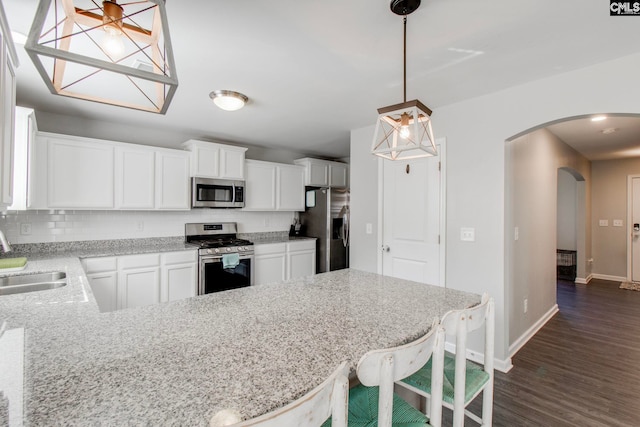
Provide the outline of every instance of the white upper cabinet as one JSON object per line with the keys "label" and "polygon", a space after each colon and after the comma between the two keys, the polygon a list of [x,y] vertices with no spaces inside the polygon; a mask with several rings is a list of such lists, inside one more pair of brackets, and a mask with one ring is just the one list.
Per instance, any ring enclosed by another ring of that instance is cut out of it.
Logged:
{"label": "white upper cabinet", "polygon": [[245,187],[245,209],[250,210],[255,210],[276,211],[276,189],[277,167],[275,163],[247,160],[245,172],[246,176]]}
{"label": "white upper cabinet", "polygon": [[305,211],[304,170],[302,167],[291,165],[279,165],[277,169],[278,175],[277,179],[276,206],[277,210],[290,211]]}
{"label": "white upper cabinet", "polygon": [[13,170],[14,148],[14,126],[16,95],[16,85],[15,68],[17,64],[17,58],[15,49],[11,40],[10,33],[2,5],[0,5],[0,118],[0,207],[7,207],[13,203]]}
{"label": "white upper cabinet", "polygon": [[47,208],[110,209],[114,207],[114,146],[107,144],[103,144],[84,140],[82,141],[57,137],[47,137],[48,153],[47,160],[48,178],[47,183],[48,189]]}
{"label": "white upper cabinet", "polygon": [[189,153],[182,150],[176,150],[39,132],[29,148],[27,209],[83,209],[190,210]]}
{"label": "white upper cabinet", "polygon": [[305,186],[330,187],[348,187],[349,165],[344,163],[324,160],[311,158],[302,158],[294,161],[295,164],[305,167]]}
{"label": "white upper cabinet", "polygon": [[183,147],[191,152],[191,176],[209,178],[232,179],[245,179],[244,165],[246,148],[196,140],[190,140],[183,143]]}
{"label": "white upper cabinet", "polygon": [[158,209],[179,210],[186,210],[190,209],[189,175],[189,157],[187,153],[172,150],[172,152],[164,151],[160,151],[156,152],[156,206]]}
{"label": "white upper cabinet", "polygon": [[155,173],[155,155],[154,151],[146,149],[139,149],[127,147],[116,147],[115,153],[116,157],[115,167],[116,197],[116,209],[155,209],[155,186],[156,182]]}
{"label": "white upper cabinet", "polygon": [[348,179],[349,173],[349,166],[346,164],[335,162],[329,162],[329,187],[348,187],[349,183]]}
{"label": "white upper cabinet", "polygon": [[304,211],[304,168],[298,166],[252,160],[248,160],[244,163],[246,167],[245,196],[245,210],[276,211]]}

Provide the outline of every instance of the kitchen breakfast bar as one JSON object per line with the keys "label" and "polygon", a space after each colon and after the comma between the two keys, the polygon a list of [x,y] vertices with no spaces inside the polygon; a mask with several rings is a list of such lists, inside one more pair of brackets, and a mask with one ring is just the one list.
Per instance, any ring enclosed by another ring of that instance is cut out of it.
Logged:
{"label": "kitchen breakfast bar", "polygon": [[99,312],[78,257],[61,258],[31,262],[31,271],[67,271],[68,285],[59,289],[0,297],[0,321],[6,320],[8,329],[0,341],[0,367],[6,371],[0,386],[0,419],[11,420],[10,426],[73,425],[176,425],[207,426],[212,416],[223,408],[238,411],[245,419],[257,416],[287,404],[317,386],[343,361],[348,361],[353,371],[360,357],[369,350],[399,345],[427,333],[433,319],[452,309],[461,309],[480,302],[478,295],[348,269],[321,274],[279,284],[254,286],[146,307],[103,313]]}

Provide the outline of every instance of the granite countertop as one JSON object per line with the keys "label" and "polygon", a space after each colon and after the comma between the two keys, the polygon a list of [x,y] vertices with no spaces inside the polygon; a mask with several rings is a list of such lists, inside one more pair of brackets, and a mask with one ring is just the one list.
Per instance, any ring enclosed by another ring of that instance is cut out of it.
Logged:
{"label": "granite countertop", "polygon": [[[65,242],[22,244],[13,245],[13,252],[1,254],[0,258],[25,257],[30,261],[35,260],[49,260],[68,257],[85,258],[109,256],[119,256],[136,254],[169,252],[189,250],[197,250],[196,246],[185,243],[183,236],[172,237],[132,239],[79,241]],[[0,275],[4,274],[0,269]]]}
{"label": "granite countertop", "polygon": [[[24,425],[178,425],[207,426],[212,416],[221,409],[234,409],[247,418],[265,413],[296,399],[320,383],[345,359],[353,370],[359,358],[368,350],[398,345],[416,338],[428,331],[433,317],[440,317],[451,308],[463,308],[479,302],[478,295],[347,269],[278,284],[255,286],[146,307],[105,313],[99,312],[78,258],[60,257],[54,259],[29,262],[28,272],[66,270],[70,284],[60,289],[0,297],[0,320],[7,320],[8,330],[0,341],[0,368],[6,368],[9,360],[23,360],[22,373],[17,365],[0,371],[13,376],[13,381],[0,378],[0,401],[7,398],[12,427],[18,417],[24,416]],[[4,409],[0,403],[0,421]]]}

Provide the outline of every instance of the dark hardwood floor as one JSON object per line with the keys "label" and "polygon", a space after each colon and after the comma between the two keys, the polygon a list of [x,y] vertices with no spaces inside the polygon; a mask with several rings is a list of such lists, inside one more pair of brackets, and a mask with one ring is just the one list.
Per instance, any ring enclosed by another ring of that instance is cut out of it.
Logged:
{"label": "dark hardwood floor", "polygon": [[[587,285],[575,285],[570,282],[559,281],[557,290],[559,311],[513,358],[513,369],[507,374],[495,371],[494,426],[640,426],[640,291],[618,289],[619,283],[594,279]],[[451,413],[445,413],[445,425],[450,425]],[[467,419],[466,426],[478,425]],[[478,407],[477,400],[472,406]]]}

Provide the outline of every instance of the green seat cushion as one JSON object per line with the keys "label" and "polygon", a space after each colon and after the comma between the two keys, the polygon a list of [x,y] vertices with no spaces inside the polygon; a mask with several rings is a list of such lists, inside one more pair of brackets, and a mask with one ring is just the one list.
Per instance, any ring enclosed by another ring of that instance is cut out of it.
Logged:
{"label": "green seat cushion", "polygon": [[[379,387],[367,387],[359,385],[349,390],[348,427],[378,427],[378,409]],[[429,426],[427,417],[394,393],[393,399],[392,422],[392,426],[411,427],[420,427]],[[322,427],[326,427],[331,426],[331,418],[324,423]]]}
{"label": "green seat cushion", "polygon": [[[467,360],[466,367],[465,392],[465,404],[467,404],[476,393],[488,382],[490,378],[489,374],[485,372],[481,366]],[[449,353],[445,353],[443,387],[443,401],[453,404],[454,396],[455,372],[455,356]],[[402,381],[431,395],[431,382],[432,360],[430,359],[427,364],[414,374]]]}

